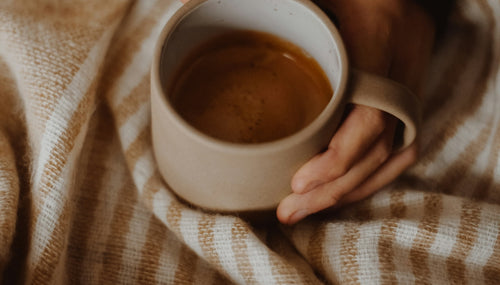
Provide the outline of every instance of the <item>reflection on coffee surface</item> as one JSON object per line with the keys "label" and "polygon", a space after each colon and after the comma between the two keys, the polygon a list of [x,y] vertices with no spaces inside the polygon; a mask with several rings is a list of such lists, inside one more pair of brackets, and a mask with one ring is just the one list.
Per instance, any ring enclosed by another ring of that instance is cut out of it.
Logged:
{"label": "reflection on coffee surface", "polygon": [[265,33],[249,31],[237,31],[221,35],[209,40],[190,53],[178,70],[169,91],[173,106],[182,117],[194,127],[211,136],[222,140],[239,143],[258,143],[271,141],[288,136],[304,128],[318,116],[327,104],[333,94],[329,81],[318,63],[296,46],[275,36]]}

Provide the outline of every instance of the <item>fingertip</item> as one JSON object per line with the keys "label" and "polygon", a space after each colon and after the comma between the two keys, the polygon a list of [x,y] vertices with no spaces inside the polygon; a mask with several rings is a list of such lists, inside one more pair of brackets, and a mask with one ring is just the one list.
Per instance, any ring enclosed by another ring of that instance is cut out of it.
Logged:
{"label": "fingertip", "polygon": [[298,222],[302,220],[307,216],[309,215],[309,211],[306,209],[302,209],[295,212],[291,215],[289,217],[287,221],[287,224],[290,225],[296,224]]}
{"label": "fingertip", "polygon": [[305,218],[309,214],[308,210],[304,209],[298,210],[294,212],[288,211],[281,211],[278,209],[276,214],[279,221],[283,224],[288,225],[292,225],[296,223]]}
{"label": "fingertip", "polygon": [[298,203],[299,199],[299,196],[295,194],[291,194],[283,199],[278,206],[276,211],[276,215],[278,219],[282,224],[291,225],[295,224],[297,222],[307,216],[308,212],[300,207]]}
{"label": "fingertip", "polygon": [[276,211],[276,215],[279,221],[283,224],[288,224],[289,219],[292,213],[287,208],[282,201],[278,206],[277,210]]}

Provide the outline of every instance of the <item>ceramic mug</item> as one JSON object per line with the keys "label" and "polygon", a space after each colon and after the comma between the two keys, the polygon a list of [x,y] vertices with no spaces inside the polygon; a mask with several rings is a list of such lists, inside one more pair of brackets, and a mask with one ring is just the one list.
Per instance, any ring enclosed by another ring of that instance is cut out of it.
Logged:
{"label": "ceramic mug", "polygon": [[[151,76],[152,137],[155,156],[162,176],[176,194],[189,203],[206,209],[227,212],[257,211],[273,209],[286,196],[291,192],[290,182],[293,175],[302,165],[327,146],[337,128],[346,104],[353,103],[374,107],[394,115],[404,124],[402,149],[412,143],[415,138],[419,124],[419,101],[407,88],[391,80],[349,69],[348,61],[342,40],[335,26],[323,12],[309,0],[191,0],[177,11],[166,24],[158,40],[154,53]],[[312,123],[292,135],[275,141],[253,144],[236,144],[215,139],[199,131],[185,121],[174,109],[167,93],[169,80],[192,49],[216,35],[237,29],[261,31],[276,35],[300,47],[320,64],[327,76],[334,92],[328,104]]]}

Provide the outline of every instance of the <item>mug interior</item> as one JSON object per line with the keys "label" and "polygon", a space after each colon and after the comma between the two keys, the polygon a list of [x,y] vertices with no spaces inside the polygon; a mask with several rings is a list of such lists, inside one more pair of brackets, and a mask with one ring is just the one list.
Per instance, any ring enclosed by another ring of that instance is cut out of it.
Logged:
{"label": "mug interior", "polygon": [[[302,48],[305,52],[316,60],[326,74],[334,93],[329,103],[317,119],[334,110],[339,103],[341,95],[344,91],[347,71],[347,60],[341,39],[336,29],[323,12],[309,1],[294,0],[191,0],[173,17],[166,27],[170,31],[165,35],[165,39],[160,56],[159,75],[164,94],[171,83],[166,79],[173,78],[176,71],[184,60],[193,49],[214,36],[230,31],[239,30],[250,30],[270,33],[278,36]],[[166,97],[168,105],[168,93]],[[182,9],[186,10],[182,14]]]}

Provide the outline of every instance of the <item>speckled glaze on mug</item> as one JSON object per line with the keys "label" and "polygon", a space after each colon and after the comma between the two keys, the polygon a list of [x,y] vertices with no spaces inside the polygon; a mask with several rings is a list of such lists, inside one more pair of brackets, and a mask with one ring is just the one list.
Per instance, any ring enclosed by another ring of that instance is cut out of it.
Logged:
{"label": "speckled glaze on mug", "polygon": [[[348,61],[342,40],[336,28],[324,13],[309,0],[191,0],[177,11],[168,22],[161,33],[154,52],[151,74],[152,136],[154,152],[161,175],[179,197],[196,206],[211,210],[226,212],[240,212],[270,210],[275,208],[281,199],[291,192],[290,182],[293,175],[303,164],[326,147],[337,128],[345,106],[349,102],[378,108],[396,116],[404,125],[402,149],[412,143],[415,138],[419,124],[419,101],[406,87],[387,79],[357,71],[349,70]],[[232,30],[254,30],[274,34],[298,46],[317,60],[328,77],[334,93],[329,103],[313,122],[293,135],[274,141],[255,144],[235,144],[213,138],[197,130],[180,117],[170,102],[167,85],[178,67],[192,49],[213,36]]]}

